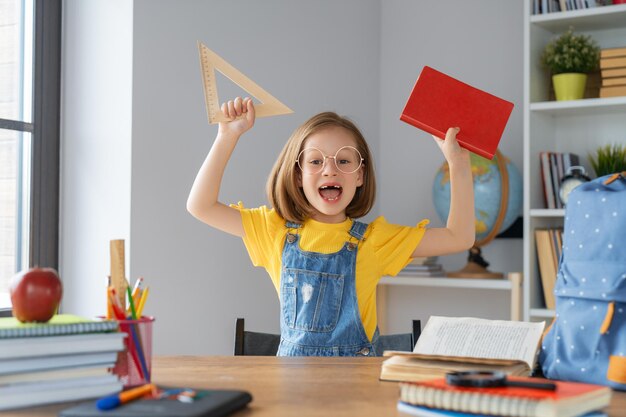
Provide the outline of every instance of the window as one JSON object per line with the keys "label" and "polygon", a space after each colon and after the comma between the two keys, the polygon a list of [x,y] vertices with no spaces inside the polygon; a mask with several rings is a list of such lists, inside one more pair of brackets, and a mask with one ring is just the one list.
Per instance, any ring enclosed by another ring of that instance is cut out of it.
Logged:
{"label": "window", "polygon": [[58,260],[59,125],[61,0],[0,0],[0,308],[5,314],[10,305],[8,282],[17,271],[35,265],[57,268]]}

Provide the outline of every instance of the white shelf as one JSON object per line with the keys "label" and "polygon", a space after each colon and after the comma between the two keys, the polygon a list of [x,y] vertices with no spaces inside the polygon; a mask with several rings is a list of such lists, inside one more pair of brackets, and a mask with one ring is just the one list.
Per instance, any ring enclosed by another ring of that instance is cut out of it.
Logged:
{"label": "white shelf", "polygon": [[523,318],[521,309],[522,305],[522,273],[518,272],[512,272],[507,274],[506,278],[498,279],[449,278],[447,277],[416,277],[409,276],[383,277],[379,282],[377,299],[378,311],[379,327],[384,328],[386,323],[386,318],[387,290],[389,286],[413,286],[488,290],[504,290],[510,292],[510,320],[520,320]]}
{"label": "white shelf", "polygon": [[404,275],[405,276],[387,277],[383,277],[379,283],[383,285],[397,285],[412,286],[435,287],[456,288],[477,289],[510,290],[512,287],[511,281],[505,278],[501,279],[483,279],[461,278],[433,277],[412,277]]}
{"label": "white shelf", "polygon": [[626,113],[626,97],[612,97],[610,98],[598,98],[564,101],[556,101],[536,102],[530,104],[530,111],[535,112],[539,112],[555,116],[590,115],[599,114],[622,113]]}
{"label": "white shelf", "polygon": [[530,23],[541,27],[554,33],[567,31],[572,26],[575,31],[581,31],[600,30],[623,27],[626,20],[626,5],[612,5],[580,10],[576,10],[535,15],[531,16]]}
{"label": "white shelf", "polygon": [[555,311],[550,309],[539,309],[535,308],[537,309],[531,309],[530,312],[530,316],[536,318],[551,318],[555,317]]}
{"label": "white shelf", "polygon": [[[565,209],[541,209],[544,202],[543,180],[539,157],[540,152],[576,153],[580,158],[579,164],[592,174],[588,156],[593,150],[610,143],[619,142],[626,130],[626,97],[595,98],[567,101],[547,101],[551,95],[551,76],[541,63],[541,56],[547,43],[571,27],[575,32],[590,36],[596,41],[601,49],[626,46],[626,5],[602,6],[589,9],[531,15],[533,0],[525,0],[524,7],[524,191],[525,206],[524,211],[523,304],[524,320],[554,318],[554,311],[536,307],[544,305],[543,289],[537,259],[534,230],[538,228],[558,228],[563,226],[565,219]],[[597,96],[597,91],[588,91],[588,95]]]}
{"label": "white shelf", "polygon": [[530,217],[543,218],[564,218],[565,209],[531,209],[529,213]]}

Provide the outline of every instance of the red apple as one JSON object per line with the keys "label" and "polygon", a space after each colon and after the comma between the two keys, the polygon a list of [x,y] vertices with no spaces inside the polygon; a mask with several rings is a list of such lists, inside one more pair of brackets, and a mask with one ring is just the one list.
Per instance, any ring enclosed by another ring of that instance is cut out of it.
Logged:
{"label": "red apple", "polygon": [[11,300],[13,308],[13,314],[20,322],[47,322],[53,317],[57,310],[62,297],[62,283],[55,269],[49,268],[36,268],[38,267],[22,271],[13,276],[9,283],[9,288]]}

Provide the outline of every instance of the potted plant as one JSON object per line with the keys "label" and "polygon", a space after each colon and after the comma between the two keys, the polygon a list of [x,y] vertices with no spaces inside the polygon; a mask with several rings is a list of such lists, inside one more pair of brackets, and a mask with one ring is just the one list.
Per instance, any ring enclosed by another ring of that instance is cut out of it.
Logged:
{"label": "potted plant", "polygon": [[599,147],[596,151],[596,156],[589,154],[589,160],[597,176],[599,177],[610,174],[626,171],[626,145],[611,144]]}
{"label": "potted plant", "polygon": [[588,35],[576,34],[570,29],[548,43],[543,51],[542,64],[550,70],[557,100],[573,100],[583,98],[587,75],[598,68],[600,56],[600,49],[596,42]]}

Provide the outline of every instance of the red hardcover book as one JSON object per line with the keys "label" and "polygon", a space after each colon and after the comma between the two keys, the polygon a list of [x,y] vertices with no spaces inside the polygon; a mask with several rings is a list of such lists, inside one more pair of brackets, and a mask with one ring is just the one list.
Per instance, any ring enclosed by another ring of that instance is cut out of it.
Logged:
{"label": "red hardcover book", "polygon": [[456,138],[461,146],[487,159],[492,159],[496,151],[502,135],[513,108],[514,104],[462,82],[425,65],[399,118],[403,121],[442,139],[449,127],[459,127],[460,131]]}
{"label": "red hardcover book", "polygon": [[[569,417],[578,416],[590,411],[601,409],[609,405],[612,392],[610,388],[592,384],[551,380],[558,388],[554,391],[510,386],[487,388],[457,387],[448,385],[444,378],[418,382],[400,382],[400,401],[409,404],[440,409],[491,415],[548,417]],[[523,381],[544,382],[541,378],[507,377],[513,381]]]}

